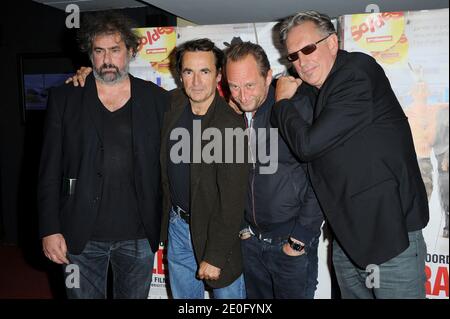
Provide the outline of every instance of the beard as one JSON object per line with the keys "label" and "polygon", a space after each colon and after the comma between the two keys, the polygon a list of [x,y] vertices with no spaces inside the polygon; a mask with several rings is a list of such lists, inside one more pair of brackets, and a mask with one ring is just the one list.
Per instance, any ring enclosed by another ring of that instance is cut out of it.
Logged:
{"label": "beard", "polygon": [[123,69],[120,69],[116,66],[112,64],[104,64],[97,68],[93,66],[93,73],[95,78],[105,84],[113,85],[122,81],[128,77],[129,69],[129,62],[128,60]]}

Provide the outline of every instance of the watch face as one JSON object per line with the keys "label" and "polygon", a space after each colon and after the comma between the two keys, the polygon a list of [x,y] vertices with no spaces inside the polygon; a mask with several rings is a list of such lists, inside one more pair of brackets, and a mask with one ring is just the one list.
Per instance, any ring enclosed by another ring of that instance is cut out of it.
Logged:
{"label": "watch face", "polygon": [[289,244],[292,249],[298,251],[302,251],[304,247],[305,246],[298,243],[293,242],[290,238],[289,240]]}

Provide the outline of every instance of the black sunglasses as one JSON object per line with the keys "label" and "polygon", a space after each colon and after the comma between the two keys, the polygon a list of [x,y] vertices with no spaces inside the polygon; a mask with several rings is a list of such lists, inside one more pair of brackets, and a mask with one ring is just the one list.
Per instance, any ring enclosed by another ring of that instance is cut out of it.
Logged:
{"label": "black sunglasses", "polygon": [[308,55],[314,52],[317,48],[317,44],[318,44],[326,39],[334,33],[330,33],[325,37],[314,43],[309,44],[297,51],[289,54],[287,56],[287,60],[291,62],[292,62],[296,61],[299,57],[298,53],[301,52],[305,55]]}

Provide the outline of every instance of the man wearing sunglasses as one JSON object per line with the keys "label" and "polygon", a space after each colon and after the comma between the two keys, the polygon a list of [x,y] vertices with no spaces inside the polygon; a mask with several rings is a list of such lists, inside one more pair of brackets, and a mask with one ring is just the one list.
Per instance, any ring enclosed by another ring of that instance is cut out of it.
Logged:
{"label": "man wearing sunglasses", "polygon": [[[288,53],[287,57],[301,78],[285,77],[278,80],[276,91],[276,103],[272,112],[272,124],[277,127],[295,154],[302,160],[308,162],[308,169],[313,187],[334,235],[333,250],[333,261],[342,298],[425,298],[425,265],[426,247],[421,233],[429,219],[426,191],[420,174],[408,121],[381,66],[370,56],[360,53],[351,53],[338,49],[338,41],[332,21],[325,15],[311,11],[292,16],[281,22],[280,37]],[[315,95],[313,123],[309,125],[294,107],[299,95]]]}

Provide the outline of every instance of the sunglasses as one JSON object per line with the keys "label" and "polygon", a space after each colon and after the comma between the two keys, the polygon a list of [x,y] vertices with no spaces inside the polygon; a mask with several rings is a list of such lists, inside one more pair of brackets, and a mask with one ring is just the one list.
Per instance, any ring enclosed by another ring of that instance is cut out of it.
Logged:
{"label": "sunglasses", "polygon": [[326,39],[334,33],[330,33],[325,37],[314,43],[309,44],[297,51],[289,54],[287,55],[287,59],[289,62],[293,62],[297,60],[299,57],[298,53],[301,52],[305,55],[308,55],[314,52],[317,48],[317,44],[318,44]]}

